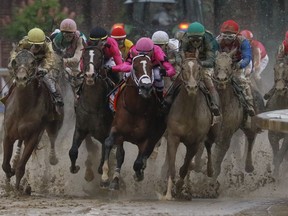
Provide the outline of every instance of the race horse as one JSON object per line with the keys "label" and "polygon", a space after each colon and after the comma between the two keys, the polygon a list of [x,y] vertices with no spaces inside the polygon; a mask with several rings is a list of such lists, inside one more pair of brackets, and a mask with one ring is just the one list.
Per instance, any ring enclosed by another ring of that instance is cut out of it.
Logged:
{"label": "race horse", "polygon": [[[239,129],[241,129],[247,138],[248,144],[245,166],[245,171],[251,173],[254,169],[252,158],[252,151],[256,136],[261,130],[256,127],[255,123],[251,117],[251,125],[247,125],[247,115],[245,112],[245,101],[241,88],[237,83],[233,75],[232,62],[232,57],[236,50],[232,50],[230,53],[222,52],[217,52],[215,64],[214,79],[214,84],[219,94],[222,111],[222,125],[219,136],[216,143],[215,148],[212,153],[213,159],[213,168],[214,172],[213,176],[216,180],[221,171],[221,164],[230,146],[231,139],[234,133]],[[257,114],[264,111],[264,102],[260,93],[255,90],[252,90],[254,101],[254,107]]]}
{"label": "race horse", "polygon": [[[287,57],[280,61],[277,61],[274,67],[274,75],[275,83],[272,89],[270,90],[272,95],[267,101],[266,106],[266,111],[270,111],[282,109],[288,109],[288,90],[287,92],[288,86],[288,57]],[[286,133],[279,132],[270,130],[272,131],[268,131],[268,137],[270,144],[272,148],[273,156],[273,163],[274,167],[273,174],[277,179],[279,176],[279,172],[280,166],[283,160],[288,154],[288,138]],[[283,142],[280,148],[280,142],[283,138]]]}
{"label": "race horse", "polygon": [[[182,69],[178,78],[181,79],[181,84],[179,92],[172,105],[167,118],[167,150],[166,157],[163,168],[164,170],[168,168],[168,178],[166,195],[161,199],[169,200],[173,199],[174,196],[179,197],[186,176],[190,165],[193,158],[197,152],[200,145],[204,142],[207,152],[208,157],[207,168],[207,175],[211,177],[213,173],[211,159],[211,148],[213,143],[214,143],[220,128],[220,122],[213,125],[213,116],[210,110],[205,91],[207,91],[202,80],[201,68],[197,60],[197,56],[191,55],[193,56],[186,56],[182,64]],[[177,150],[181,141],[186,146],[186,153],[183,164],[180,169],[179,174],[179,179],[174,186],[176,174],[175,162]],[[172,190],[175,186],[176,185],[175,194],[172,194]]]}
{"label": "race horse", "polygon": [[[106,71],[103,66],[104,56],[102,49],[98,46],[88,46],[83,50],[82,59],[84,77],[80,92],[79,98],[76,104],[76,123],[74,132],[72,145],[69,154],[71,162],[70,171],[72,173],[77,173],[80,168],[76,163],[78,156],[78,149],[85,138],[88,155],[85,163],[86,167],[85,178],[88,182],[94,180],[94,174],[92,168],[93,162],[92,162],[96,155],[98,147],[91,141],[91,135],[103,145],[106,137],[108,137],[111,124],[112,123],[113,115],[112,111],[109,107],[107,94],[113,89],[113,83],[107,75]],[[103,160],[98,169],[102,171]]]}
{"label": "race horse", "polygon": [[[30,51],[23,49],[25,50],[20,51],[12,62],[12,69],[11,74],[15,81],[15,86],[7,100],[5,101],[4,124],[4,129],[3,150],[4,154],[2,167],[9,182],[12,176],[16,174],[16,189],[20,192],[20,182],[25,173],[25,166],[32,153],[36,148],[45,130],[49,136],[51,147],[51,152],[49,153],[55,156],[50,159],[50,164],[55,165],[58,161],[55,154],[55,142],[59,131],[62,125],[64,116],[63,112],[56,110],[52,97],[48,89],[42,80],[42,75],[38,71],[38,66],[34,56]],[[24,150],[15,167],[11,167],[10,162],[12,155],[15,140],[19,140],[18,145],[18,149],[21,148],[22,143],[24,143]],[[26,188],[28,193],[32,188]]]}
{"label": "race horse", "polygon": [[[122,165],[124,161],[125,153],[123,146],[123,142],[126,141],[130,142],[138,146],[138,154],[133,166],[135,172],[134,177],[135,181],[140,181],[144,179],[144,170],[146,166],[146,162],[153,150],[157,142],[161,137],[165,130],[164,115],[159,114],[159,102],[154,91],[153,84],[154,79],[151,58],[147,55],[138,55],[133,58],[132,66],[133,68],[124,86],[118,96],[115,115],[112,124],[109,135],[105,141],[105,158],[103,168],[103,173],[101,179],[101,186],[105,188],[109,187],[116,190],[120,189],[119,187],[120,173]],[[117,147],[116,158],[117,162],[115,171],[111,183],[110,183],[108,174],[109,170],[109,166],[108,161],[111,149],[115,144]]]}

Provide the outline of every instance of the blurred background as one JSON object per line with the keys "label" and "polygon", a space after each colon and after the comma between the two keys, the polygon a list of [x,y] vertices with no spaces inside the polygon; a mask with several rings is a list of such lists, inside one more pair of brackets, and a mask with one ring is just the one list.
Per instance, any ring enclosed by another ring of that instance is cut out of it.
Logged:
{"label": "blurred background", "polygon": [[279,44],[283,41],[285,32],[288,28],[288,0],[244,0],[240,1],[236,0],[8,0],[0,0],[0,64],[0,68],[6,68],[8,62],[9,54],[12,48],[12,44],[19,41],[32,27],[41,27],[48,35],[59,27],[61,20],[68,17],[75,19],[78,25],[78,29],[89,36],[89,30],[95,26],[102,26],[109,32],[113,25],[123,25],[128,33],[128,38],[135,42],[140,36],[151,36],[155,30],[166,30],[172,38],[177,30],[187,28],[187,23],[198,21],[204,24],[206,28],[216,35],[219,33],[219,29],[222,22],[228,19],[233,19],[239,23],[241,30],[248,29],[252,31],[255,38],[261,41],[266,47],[269,57],[274,56]]}

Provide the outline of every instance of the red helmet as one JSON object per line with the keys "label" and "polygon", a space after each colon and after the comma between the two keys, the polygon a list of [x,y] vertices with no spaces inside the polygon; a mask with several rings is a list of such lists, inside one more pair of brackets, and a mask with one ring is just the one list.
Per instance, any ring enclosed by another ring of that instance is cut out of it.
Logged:
{"label": "red helmet", "polygon": [[253,38],[253,33],[251,31],[247,30],[243,30],[239,33],[242,35],[247,39],[250,40]]}
{"label": "red helmet", "polygon": [[120,27],[116,27],[118,28],[114,28],[111,33],[111,37],[117,40],[118,39],[125,39],[126,37],[126,33],[124,29]]}
{"label": "red helmet", "polygon": [[224,22],[221,27],[220,32],[222,33],[229,32],[237,34],[239,31],[239,27],[238,23],[237,23],[233,20],[228,20]]}
{"label": "red helmet", "polygon": [[149,52],[154,48],[154,44],[153,42],[150,38],[146,37],[143,37],[139,39],[136,44],[136,50],[139,52]]}

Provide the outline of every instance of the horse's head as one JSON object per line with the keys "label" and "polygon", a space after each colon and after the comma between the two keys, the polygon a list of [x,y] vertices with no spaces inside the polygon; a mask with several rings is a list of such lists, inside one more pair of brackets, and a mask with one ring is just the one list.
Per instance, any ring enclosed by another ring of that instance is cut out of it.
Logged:
{"label": "horse's head", "polygon": [[13,59],[11,63],[12,71],[12,75],[15,79],[16,85],[19,86],[23,86],[25,87],[32,79],[36,74],[36,72],[37,64],[36,59],[32,52],[29,51],[25,49],[24,49],[17,53],[15,59]]}
{"label": "horse's head", "polygon": [[217,52],[216,55],[215,64],[214,77],[218,84],[218,87],[224,89],[226,86],[226,84],[231,77],[232,75],[233,70],[232,66],[233,62],[232,61],[232,57],[236,51],[236,50],[237,49],[233,50],[229,53],[223,52]]}
{"label": "horse's head", "polygon": [[154,79],[152,62],[149,56],[147,55],[138,55],[133,58],[133,64],[132,62],[133,68],[131,74],[131,78],[139,89],[139,93],[142,97],[146,98],[150,97],[152,91]]}
{"label": "horse's head", "polygon": [[275,89],[278,91],[285,91],[287,90],[287,86],[286,86],[288,82],[288,66],[287,62],[284,62],[287,60],[282,60],[284,61],[277,61],[274,67],[275,86]]}
{"label": "horse's head", "polygon": [[186,90],[188,94],[189,95],[196,94],[198,87],[199,82],[201,78],[200,71],[200,66],[197,60],[197,58],[185,58],[182,64],[181,78]]}
{"label": "horse's head", "polygon": [[104,61],[104,57],[102,48],[98,46],[88,46],[90,47],[86,47],[83,51],[82,58],[84,78],[87,85],[94,85],[96,76],[97,77],[100,77],[104,75],[104,70],[102,67]]}

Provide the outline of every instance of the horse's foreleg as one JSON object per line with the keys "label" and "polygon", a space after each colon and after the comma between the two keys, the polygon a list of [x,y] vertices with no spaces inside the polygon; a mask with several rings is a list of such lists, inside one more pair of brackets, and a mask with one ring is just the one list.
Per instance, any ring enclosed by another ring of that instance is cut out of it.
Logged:
{"label": "horse's foreleg", "polygon": [[79,130],[75,129],[73,139],[72,145],[69,151],[69,155],[71,163],[70,170],[71,173],[77,173],[80,169],[80,167],[78,166],[76,166],[76,161],[78,157],[78,149],[80,146],[85,137],[86,137],[87,133],[80,133]]}
{"label": "horse's foreleg", "polygon": [[125,155],[125,151],[123,147],[123,141],[121,144],[119,143],[118,142],[116,154],[117,163],[113,177],[113,179],[110,184],[110,189],[115,190],[119,190],[120,186],[120,173],[122,165],[124,161]]}
{"label": "horse's foreleg", "polygon": [[[115,128],[112,127],[111,131],[108,137],[106,138],[104,146],[104,152],[102,152],[103,156],[104,154],[104,160],[102,168],[102,174],[101,179],[100,186],[105,188],[109,186],[109,158],[111,150],[115,142],[116,137],[116,133],[114,132]],[[102,161],[103,159],[103,158],[101,159]]]}
{"label": "horse's foreleg", "polygon": [[175,179],[176,171],[175,165],[176,157],[177,150],[180,143],[180,141],[179,137],[171,136],[170,137],[168,132],[167,143],[167,145],[166,156],[168,164],[168,172],[169,176],[168,179],[166,195],[162,198],[166,200],[171,200],[173,199],[173,195],[172,192]]}
{"label": "horse's foreleg", "polygon": [[98,152],[98,149],[97,144],[95,144],[92,140],[91,136],[87,135],[89,136],[86,136],[85,141],[87,152],[87,158],[85,162],[86,169],[85,174],[85,180],[89,182],[93,180],[94,178],[94,173],[92,168],[93,164],[93,158],[95,158]]}
{"label": "horse's foreleg", "polygon": [[15,186],[18,191],[20,187],[20,184],[21,180],[25,173],[25,169],[27,162],[29,159],[33,151],[36,147],[39,142],[38,136],[36,136],[27,141],[25,139],[25,145],[22,156],[19,161],[16,168],[16,182]]}
{"label": "horse's foreleg", "polygon": [[11,168],[10,162],[13,152],[13,146],[15,141],[14,139],[12,140],[10,139],[6,136],[4,136],[3,145],[3,154],[4,152],[3,159],[2,168],[5,173],[8,180],[9,181],[12,176],[15,175],[15,170]]}
{"label": "horse's foreleg", "polygon": [[248,144],[247,148],[247,152],[245,164],[245,171],[249,173],[253,172],[254,170],[253,162],[252,157],[252,151],[253,149],[256,136],[256,133],[252,131],[244,131],[245,135],[246,135]]}
{"label": "horse's foreleg", "polygon": [[12,169],[13,167],[14,171],[16,167],[18,162],[19,162],[21,154],[21,149],[23,141],[24,140],[18,140],[17,147],[14,158],[13,159]]}
{"label": "horse's foreleg", "polygon": [[212,155],[213,173],[213,178],[216,180],[218,177],[220,175],[222,162],[229,148],[231,140],[231,136],[229,137],[227,137],[218,142],[216,142],[214,150]]}
{"label": "horse's foreleg", "polygon": [[46,128],[47,133],[49,138],[50,144],[50,146],[49,161],[51,165],[55,165],[59,162],[56,155],[55,148],[55,144],[58,134],[58,132],[60,128],[60,126],[55,123],[57,122],[52,122],[54,123],[50,123]]}
{"label": "horse's foreleg", "polygon": [[279,148],[280,144],[279,141],[280,143],[281,138],[283,138],[282,133],[277,133],[269,131],[268,134],[268,138],[272,149],[273,155],[273,163],[274,167],[273,174],[275,177],[278,177],[279,173],[280,164],[278,156],[279,152]]}

